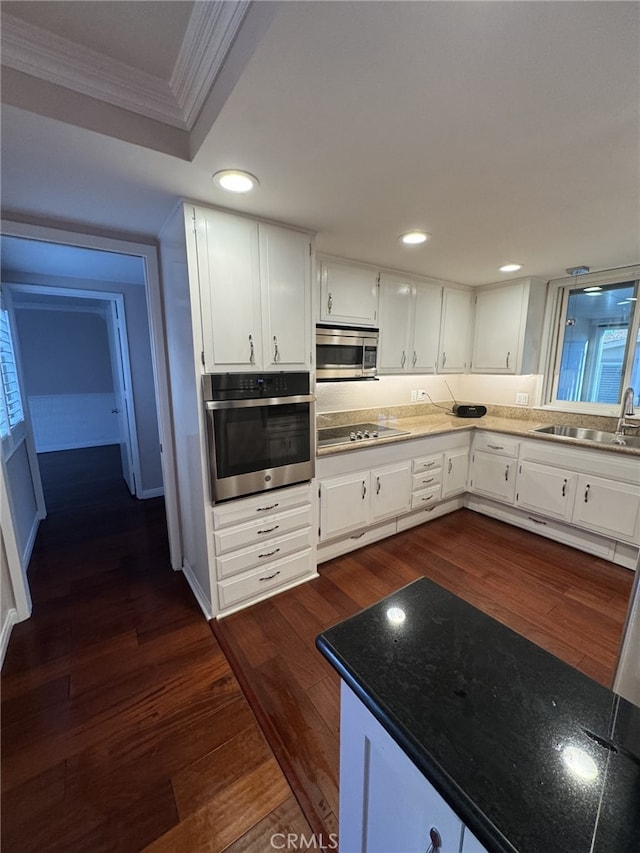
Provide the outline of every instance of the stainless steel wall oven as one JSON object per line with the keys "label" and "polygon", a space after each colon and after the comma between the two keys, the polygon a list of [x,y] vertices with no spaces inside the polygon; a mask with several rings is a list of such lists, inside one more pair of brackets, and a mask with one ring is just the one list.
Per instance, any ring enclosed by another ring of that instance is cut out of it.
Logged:
{"label": "stainless steel wall oven", "polygon": [[310,375],[306,372],[281,372],[277,373],[207,374],[203,377],[203,394],[207,428],[211,498],[214,503],[225,500],[311,480],[315,472],[315,395],[310,392]]}

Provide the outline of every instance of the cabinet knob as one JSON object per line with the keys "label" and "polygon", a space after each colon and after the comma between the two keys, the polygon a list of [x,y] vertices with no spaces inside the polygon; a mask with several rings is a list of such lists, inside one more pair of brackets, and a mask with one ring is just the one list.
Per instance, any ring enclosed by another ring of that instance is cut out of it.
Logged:
{"label": "cabinet knob", "polygon": [[430,839],[430,844],[426,852],[427,853],[438,853],[438,851],[441,851],[442,845],[442,838],[437,828],[432,826],[429,833]]}

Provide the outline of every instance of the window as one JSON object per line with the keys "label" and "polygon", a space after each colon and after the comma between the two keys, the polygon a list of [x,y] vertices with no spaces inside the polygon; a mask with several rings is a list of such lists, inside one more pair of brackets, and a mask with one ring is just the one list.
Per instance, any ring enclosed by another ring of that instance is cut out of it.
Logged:
{"label": "window", "polygon": [[[575,278],[554,283],[556,287],[556,314],[557,322],[552,360],[552,381],[548,385],[547,402],[563,408],[611,414],[620,404],[624,389],[630,385],[636,390],[636,402],[640,393],[640,340],[638,298],[638,279],[614,280],[619,277],[612,271],[608,281],[603,274]],[[638,270],[630,270],[637,275]]]}
{"label": "window", "polygon": [[21,397],[16,368],[14,351],[8,314],[5,309],[0,309],[0,439],[4,439],[12,433],[14,429],[24,421],[24,416]]}

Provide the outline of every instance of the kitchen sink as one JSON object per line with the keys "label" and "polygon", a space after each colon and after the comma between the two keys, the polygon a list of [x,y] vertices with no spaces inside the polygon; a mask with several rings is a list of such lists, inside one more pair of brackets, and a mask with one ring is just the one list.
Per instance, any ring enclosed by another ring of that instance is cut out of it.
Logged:
{"label": "kitchen sink", "polygon": [[563,425],[551,425],[533,429],[532,432],[543,434],[552,435],[558,437],[571,438],[592,441],[601,444],[607,444],[624,446],[632,448],[640,449],[640,437],[636,436],[621,436],[614,433]]}

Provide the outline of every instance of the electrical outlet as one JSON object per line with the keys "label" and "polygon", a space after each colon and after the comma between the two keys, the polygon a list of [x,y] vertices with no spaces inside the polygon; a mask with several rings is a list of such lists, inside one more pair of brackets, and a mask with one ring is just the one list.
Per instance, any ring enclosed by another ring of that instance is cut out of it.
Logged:
{"label": "electrical outlet", "polygon": [[515,401],[517,405],[527,405],[528,403],[529,397],[528,393],[524,392],[517,392],[516,394]]}
{"label": "electrical outlet", "polygon": [[423,401],[427,399],[427,395],[425,390],[421,389],[420,388],[417,392],[417,400],[419,401]]}
{"label": "electrical outlet", "polygon": [[410,396],[411,402],[416,402],[417,400],[417,390],[411,390]]}

